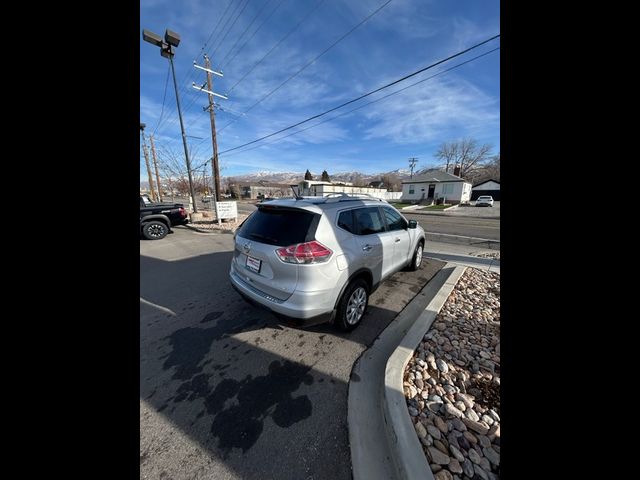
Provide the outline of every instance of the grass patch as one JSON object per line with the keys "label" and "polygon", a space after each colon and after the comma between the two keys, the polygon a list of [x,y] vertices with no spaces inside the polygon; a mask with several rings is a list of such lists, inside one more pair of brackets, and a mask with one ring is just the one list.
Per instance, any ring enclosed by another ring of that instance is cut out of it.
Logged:
{"label": "grass patch", "polygon": [[413,205],[414,204],[408,203],[397,203],[389,202],[391,205],[397,208],[401,208]]}

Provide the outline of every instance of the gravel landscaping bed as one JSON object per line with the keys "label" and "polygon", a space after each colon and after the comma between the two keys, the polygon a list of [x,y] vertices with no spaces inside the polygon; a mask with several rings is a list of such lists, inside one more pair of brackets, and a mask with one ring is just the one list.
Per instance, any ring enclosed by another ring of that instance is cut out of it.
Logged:
{"label": "gravel landscaping bed", "polygon": [[484,479],[499,479],[500,466],[500,274],[468,267],[409,362],[404,375],[404,390],[410,416],[436,480]]}
{"label": "gravel landscaping bed", "polygon": [[214,231],[219,230],[225,230],[235,232],[240,225],[248,216],[247,214],[238,214],[237,222],[229,221],[222,221],[220,226],[216,221],[212,220],[203,221],[190,223],[191,226],[200,230]]}

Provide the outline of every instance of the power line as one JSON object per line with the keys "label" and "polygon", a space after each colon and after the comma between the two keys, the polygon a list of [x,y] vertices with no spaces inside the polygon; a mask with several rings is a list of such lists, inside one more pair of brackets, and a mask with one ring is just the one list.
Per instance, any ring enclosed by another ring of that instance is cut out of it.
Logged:
{"label": "power line", "polygon": [[[210,49],[207,54],[211,53],[210,57],[212,57],[220,46],[221,46],[229,32],[230,32],[240,16],[248,4],[249,0],[246,0],[242,8],[225,34],[220,41],[217,46],[213,51],[212,54]],[[240,0],[236,8],[231,15],[227,20],[221,32],[224,31],[231,18],[242,4],[242,1]]]}
{"label": "power line", "polygon": [[352,109],[321,121],[305,128],[301,129],[269,142],[258,145],[241,151],[237,151],[226,156],[232,156],[238,154],[247,152],[264,146],[271,145],[287,138],[318,126],[325,123],[347,115],[365,107],[389,98],[417,85],[469,63],[496,51],[500,49],[500,46],[484,53],[444,70],[416,82],[377,99],[371,101]]}
{"label": "power line", "polygon": [[[234,0],[230,0],[220,18],[201,49],[200,54],[205,51],[207,45],[212,38],[218,27],[226,15],[226,14]],[[194,72],[190,69],[184,72],[186,73],[181,78],[179,85],[180,91],[185,94],[188,90],[184,82],[193,78]],[[177,116],[163,126],[163,130],[177,121]],[[176,107],[173,107],[171,111],[170,115],[177,113]],[[194,100],[191,101],[185,110],[185,113],[193,104]],[[216,43],[220,34],[218,34],[213,42]],[[226,24],[233,14],[232,13],[227,20],[223,29],[226,27]],[[158,129],[160,124],[155,128]]]}
{"label": "power line", "polygon": [[236,41],[227,53],[220,64],[220,69],[222,69],[222,65],[226,60],[237,45],[251,27],[255,21],[262,12],[264,10],[271,0],[266,0],[262,6],[245,29],[240,35]]}
{"label": "power line", "polygon": [[[250,0],[246,0],[243,7],[240,10],[222,38],[219,43],[217,41],[213,43],[218,43],[217,47],[213,51],[212,55],[214,55],[216,52],[224,42],[224,41],[235,25],[235,24],[246,8]],[[226,26],[234,15],[235,13],[242,4],[240,1],[225,23],[220,33],[221,33],[225,30]],[[185,109],[185,115],[190,110],[192,106],[195,102],[197,97],[193,96],[191,100],[188,104]],[[190,127],[194,122],[198,120],[196,116],[186,127]],[[172,122],[169,123],[165,126],[167,127],[175,123],[176,119],[174,118]]]}
{"label": "power line", "polygon": [[167,74],[165,82],[163,98],[161,113],[157,124],[151,136],[153,137],[155,134],[159,126],[162,121],[164,110],[165,105],[167,88],[169,77],[170,70],[170,66],[168,66],[167,70]]}
{"label": "power line", "polygon": [[[235,57],[238,53],[248,42],[266,22],[280,6],[285,0],[281,0],[280,2],[263,23],[255,30],[250,38],[240,48],[232,58],[227,64]],[[196,97],[193,97],[189,104],[186,107],[185,111],[189,111],[195,101]],[[199,119],[195,118],[188,124],[188,127]],[[174,117],[173,124],[176,120]],[[242,114],[238,115],[242,117]],[[169,123],[167,126],[171,124]],[[265,6],[267,2],[266,1]]]}
{"label": "power line", "polygon": [[313,8],[309,10],[297,24],[290,30],[259,60],[227,91],[227,94],[231,93],[250,73],[272,53],[293,33],[297,30],[300,25],[316,10],[320,7],[320,5],[326,0],[319,0]]}
{"label": "power line", "polygon": [[[286,0],[280,0],[280,1],[267,17],[260,25],[252,34],[251,36],[236,52],[228,61],[224,66],[228,66],[236,57],[239,53],[248,43],[264,25],[278,9],[284,2]],[[224,68],[221,65],[220,69]]]}
{"label": "power line", "polygon": [[295,124],[275,132],[239,146],[237,146],[219,153],[219,155],[229,152],[260,141],[273,136],[307,122],[325,115],[331,112],[357,101],[405,80],[461,55],[481,46],[495,39],[500,37],[500,33],[492,37],[464,50],[432,64],[419,70],[360,96],[316,115],[308,118]]}
{"label": "power line", "polygon": [[209,41],[212,37],[215,31],[216,31],[222,20],[225,17],[226,13],[233,2],[233,0],[229,0],[229,1],[222,15],[218,21],[216,25],[205,42],[200,52],[201,55],[205,50]]}
{"label": "power line", "polygon": [[[260,99],[243,112],[245,114],[247,113],[260,103],[265,100],[287,83],[294,78],[311,65],[317,61],[317,60],[345,38],[389,4],[393,0],[387,0],[386,2],[343,35],[309,62],[274,89]],[[237,119],[230,122],[218,131],[222,131],[237,120]]]}

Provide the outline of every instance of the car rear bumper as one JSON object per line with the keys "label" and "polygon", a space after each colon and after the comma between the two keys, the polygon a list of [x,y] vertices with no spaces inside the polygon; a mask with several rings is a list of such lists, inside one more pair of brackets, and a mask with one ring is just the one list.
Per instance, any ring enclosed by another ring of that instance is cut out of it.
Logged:
{"label": "car rear bumper", "polygon": [[300,325],[310,325],[327,322],[332,320],[334,312],[333,306],[335,302],[330,298],[332,291],[307,292],[296,291],[286,300],[279,300],[260,291],[243,280],[231,268],[229,277],[231,284],[240,295],[251,304],[267,309],[281,316],[290,321]]}

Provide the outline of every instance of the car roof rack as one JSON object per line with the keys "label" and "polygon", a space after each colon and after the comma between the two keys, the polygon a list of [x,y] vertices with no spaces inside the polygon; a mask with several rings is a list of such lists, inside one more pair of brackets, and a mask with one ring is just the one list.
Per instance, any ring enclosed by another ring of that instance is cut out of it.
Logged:
{"label": "car roof rack", "polygon": [[330,203],[346,201],[362,200],[364,196],[364,199],[369,199],[378,201],[382,202],[384,200],[365,193],[349,194],[342,192],[333,192],[335,193],[330,193],[325,196],[325,201],[322,203]]}

